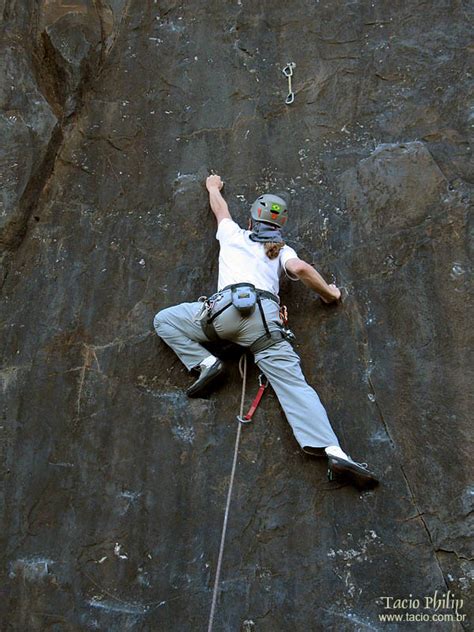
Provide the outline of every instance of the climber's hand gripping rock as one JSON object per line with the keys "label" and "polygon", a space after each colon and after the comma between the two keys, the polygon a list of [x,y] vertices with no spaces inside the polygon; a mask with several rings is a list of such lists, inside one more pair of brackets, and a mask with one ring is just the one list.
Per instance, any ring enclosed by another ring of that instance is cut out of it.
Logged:
{"label": "climber's hand gripping rock", "polygon": [[327,286],[331,289],[333,293],[333,297],[329,299],[324,297],[320,295],[321,300],[325,303],[328,304],[334,302],[336,302],[341,299],[341,292],[339,289],[335,284],[330,284]]}
{"label": "climber's hand gripping rock", "polygon": [[208,191],[211,191],[211,189],[216,188],[219,190],[221,190],[224,184],[220,176],[216,174],[215,174],[208,176],[206,180],[206,187]]}

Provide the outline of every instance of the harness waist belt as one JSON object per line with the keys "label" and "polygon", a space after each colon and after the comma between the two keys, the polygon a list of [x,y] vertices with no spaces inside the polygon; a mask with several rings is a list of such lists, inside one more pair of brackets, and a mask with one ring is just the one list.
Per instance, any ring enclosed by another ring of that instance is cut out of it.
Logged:
{"label": "harness waist belt", "polygon": [[[257,294],[264,298],[270,299],[278,304],[281,302],[278,296],[268,291],[255,288]],[[253,284],[247,283],[238,283],[230,285],[225,287],[217,293],[226,291],[236,287],[243,286],[248,286]]]}

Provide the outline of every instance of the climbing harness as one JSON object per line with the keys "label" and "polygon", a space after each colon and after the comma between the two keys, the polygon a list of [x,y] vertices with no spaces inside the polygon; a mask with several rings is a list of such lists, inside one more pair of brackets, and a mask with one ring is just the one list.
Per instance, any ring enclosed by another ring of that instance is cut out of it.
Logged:
{"label": "climbing harness", "polygon": [[257,298],[257,302],[261,317],[262,321],[267,337],[271,336],[267,321],[264,312],[260,297],[259,295]]}
{"label": "climbing harness", "polygon": [[[249,346],[249,350],[254,354],[266,349],[284,340],[286,340],[291,343],[295,340],[295,334],[289,329],[287,318],[288,314],[286,306],[280,307],[280,315],[283,325],[278,325],[278,329],[274,329],[270,330],[266,319],[261,301],[262,298],[267,298],[275,302],[280,305],[278,297],[270,292],[256,288],[251,284],[245,283],[241,283],[227,286],[220,291],[210,297],[200,297],[200,301],[204,304],[195,318],[195,322],[199,322],[204,333],[211,341],[218,341],[220,338],[215,329],[213,322],[216,318],[232,305],[234,304],[232,298],[233,288],[243,287],[255,290],[256,294],[256,303],[258,306],[265,332],[263,335],[258,338]],[[225,298],[227,299],[222,306],[218,304]],[[228,290],[232,291],[230,297]]]}
{"label": "climbing harness", "polygon": [[236,469],[238,452],[243,423],[248,423],[251,419],[261,399],[267,384],[266,378],[262,375],[259,376],[259,390],[247,414],[243,416],[247,376],[247,357],[245,352],[241,357],[239,363],[239,371],[242,378],[242,388],[240,406],[240,412],[237,418],[239,421],[235,443],[233,459],[225,510],[217,564],[208,627],[208,632],[212,632],[218,594],[220,576],[222,564],[226,534],[230,505]]}
{"label": "climbing harness", "polygon": [[[266,333],[270,334],[268,328],[261,304],[261,298],[267,298],[274,301],[279,305],[279,297],[268,291],[257,289],[253,284],[245,283],[238,283],[227,286],[220,291],[208,298],[202,297],[203,301],[203,306],[194,320],[200,323],[204,333],[210,340],[215,341],[220,339],[215,329],[213,322],[216,318],[233,304],[246,317],[255,310],[255,304],[251,305],[253,295],[255,295],[255,302],[259,307]],[[239,288],[245,289],[243,298],[239,298],[238,292]],[[245,293],[251,295],[245,298]],[[223,304],[219,305],[222,300]],[[224,297],[227,301],[223,301]]]}
{"label": "climbing harness", "polygon": [[252,343],[249,348],[252,353],[255,354],[268,348],[284,340],[292,343],[296,338],[293,332],[288,328],[288,312],[287,307],[283,305],[280,308],[280,315],[283,325],[280,325],[278,329],[270,331],[266,323],[263,313],[262,314],[262,318],[264,321],[265,329],[265,333]]}
{"label": "climbing harness", "polygon": [[286,104],[289,105],[293,103],[295,99],[295,95],[292,89],[292,81],[293,71],[296,66],[295,62],[289,62],[282,70],[283,74],[288,78],[288,94],[285,101]]}

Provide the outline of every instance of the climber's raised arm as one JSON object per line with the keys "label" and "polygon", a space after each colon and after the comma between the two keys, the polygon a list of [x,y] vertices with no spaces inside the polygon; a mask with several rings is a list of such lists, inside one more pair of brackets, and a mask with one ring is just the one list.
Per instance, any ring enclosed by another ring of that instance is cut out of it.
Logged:
{"label": "climber's raised arm", "polygon": [[209,175],[206,180],[206,187],[209,193],[209,200],[211,208],[216,218],[218,225],[224,218],[228,218],[232,219],[226,202],[219,191],[223,188],[223,183],[219,175]]}
{"label": "climber's raised arm", "polygon": [[319,294],[324,302],[330,303],[338,300],[341,296],[340,290],[333,284],[327,284],[321,275],[309,264],[298,258],[292,258],[287,261],[285,265],[287,272],[295,276],[305,284]]}

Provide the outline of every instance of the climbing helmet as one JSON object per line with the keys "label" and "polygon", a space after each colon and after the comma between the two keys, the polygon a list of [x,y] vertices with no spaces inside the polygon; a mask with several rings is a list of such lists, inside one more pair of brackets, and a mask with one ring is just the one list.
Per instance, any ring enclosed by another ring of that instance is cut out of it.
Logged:
{"label": "climbing helmet", "polygon": [[279,196],[271,194],[263,194],[257,198],[251,207],[251,216],[254,220],[268,223],[281,228],[285,225],[288,217],[288,210],[286,202]]}

